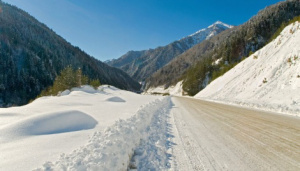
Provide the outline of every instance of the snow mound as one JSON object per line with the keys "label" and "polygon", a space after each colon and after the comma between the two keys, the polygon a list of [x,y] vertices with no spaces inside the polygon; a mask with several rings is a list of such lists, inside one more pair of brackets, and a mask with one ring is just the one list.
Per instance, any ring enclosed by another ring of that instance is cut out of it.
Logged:
{"label": "snow mound", "polygon": [[18,116],[21,114],[15,113],[0,113],[0,118],[3,117],[11,117]]}
{"label": "snow mound", "polygon": [[300,115],[300,44],[300,22],[296,22],[286,27],[276,39],[240,63],[232,69],[214,81],[203,90],[196,95],[195,97],[235,104],[252,107],[273,111],[295,115]]}
{"label": "snow mound", "polygon": [[62,92],[58,95],[61,96],[65,96],[70,94],[72,92],[70,90],[66,90]]}
{"label": "snow mound", "polygon": [[116,97],[111,97],[105,100],[105,101],[114,102],[127,102],[125,100],[119,97],[115,96]]}
{"label": "snow mound", "polygon": [[[69,90],[68,89],[59,93],[58,96],[66,96],[72,94],[80,94],[85,93],[89,94],[104,93],[111,93],[116,91],[120,91],[121,90],[113,86],[107,85],[102,85],[95,89],[95,88],[89,85],[84,85],[80,87],[71,88],[73,89]],[[41,97],[44,98],[46,97]]]}
{"label": "snow mound", "polygon": [[20,121],[16,122],[16,123],[4,128],[0,129],[0,131],[8,136],[21,136],[38,135],[55,134],[69,132],[84,130],[94,128],[97,124],[96,120],[90,116],[82,112],[73,110],[75,111],[69,111],[59,112],[30,117],[30,118]]}
{"label": "snow mound", "polygon": [[110,85],[109,85],[101,85],[100,87],[103,91],[108,90],[118,91],[121,90],[115,87]]}
{"label": "snow mound", "polygon": [[[148,142],[149,138],[153,141],[157,142],[157,146],[152,146],[152,151],[145,151],[145,155],[148,155],[148,158],[144,156],[142,157],[150,160],[144,160],[143,163],[139,163],[140,166],[152,166],[149,168],[155,168],[154,170],[166,169],[168,159],[167,154],[161,151],[165,151],[165,147],[160,143],[158,139],[152,139],[149,135],[150,130],[161,133],[164,133],[160,128],[158,123],[161,122],[160,118],[168,114],[171,104],[170,98],[161,98],[163,99],[153,101],[148,104],[141,107],[137,112],[137,113],[130,118],[125,120],[120,120],[102,132],[97,131],[94,134],[86,145],[81,147],[77,150],[75,150],[70,154],[62,154],[57,162],[46,162],[42,167],[36,170],[127,170],[132,157],[134,156],[134,152],[142,142]],[[143,156],[135,156],[135,158],[140,158]],[[151,161],[154,158],[156,158],[155,162]],[[156,152],[160,150],[160,154]]]}
{"label": "snow mound", "polygon": [[84,86],[72,88],[71,90],[68,89],[63,91],[59,93],[58,92],[58,96],[66,96],[71,94],[72,93],[76,92],[80,92],[92,94],[99,93],[102,91],[99,89],[100,87],[97,89],[94,88],[89,85],[82,85]]}
{"label": "snow mound", "polygon": [[80,88],[72,88],[71,91],[82,91],[83,92],[92,94],[100,92],[97,90],[99,89],[96,89],[88,85],[83,85],[85,86],[81,86]]}

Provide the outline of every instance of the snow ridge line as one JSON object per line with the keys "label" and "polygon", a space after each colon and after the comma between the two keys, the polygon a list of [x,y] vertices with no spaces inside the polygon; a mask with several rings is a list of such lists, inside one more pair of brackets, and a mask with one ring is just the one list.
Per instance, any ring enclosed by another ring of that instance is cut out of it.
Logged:
{"label": "snow ridge line", "polygon": [[170,107],[171,102],[170,97],[163,97],[165,98],[158,99],[145,105],[141,106],[134,116],[126,120],[119,120],[113,125],[109,127],[103,132],[96,131],[87,144],[69,154],[62,154],[57,162],[46,162],[41,168],[35,169],[39,171],[43,170],[47,171],[54,170],[127,170],[128,166],[136,148],[143,142],[148,141],[149,135],[149,130],[152,130],[150,125],[160,124],[158,122],[161,115],[166,114],[166,112]]}

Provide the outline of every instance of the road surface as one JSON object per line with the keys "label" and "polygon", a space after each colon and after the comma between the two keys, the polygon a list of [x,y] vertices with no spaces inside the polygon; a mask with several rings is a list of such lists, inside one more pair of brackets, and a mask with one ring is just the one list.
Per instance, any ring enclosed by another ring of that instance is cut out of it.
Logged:
{"label": "road surface", "polygon": [[296,117],[288,116],[231,106],[189,98],[177,97],[172,97],[172,101],[174,105],[171,111],[170,121],[172,125],[171,133],[174,137],[172,138],[173,142],[171,160],[172,167],[176,170],[286,170],[300,170],[300,119]]}

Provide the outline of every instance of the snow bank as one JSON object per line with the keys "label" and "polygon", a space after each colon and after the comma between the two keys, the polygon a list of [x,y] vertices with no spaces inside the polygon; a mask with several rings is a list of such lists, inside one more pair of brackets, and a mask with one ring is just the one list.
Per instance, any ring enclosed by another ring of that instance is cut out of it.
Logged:
{"label": "snow bank", "polygon": [[96,89],[88,85],[84,85],[80,87],[73,88],[70,90],[68,90],[68,89],[64,91],[59,93],[58,96],[65,96],[70,94],[71,92],[78,91],[92,94],[94,93],[98,93],[100,92],[99,89]]}
{"label": "snow bank", "polygon": [[164,87],[166,86],[153,87],[148,89],[144,94],[166,94],[178,96],[183,96],[184,94],[184,92],[182,88],[182,81],[178,82],[175,86],[171,86],[165,89]]}
{"label": "snow bank", "polygon": [[300,36],[300,23],[297,22],[286,27],[276,39],[240,63],[232,69],[214,81],[194,97],[201,98],[252,107],[300,116]]}
{"label": "snow bank", "polygon": [[84,85],[86,86],[83,86],[79,88],[72,88],[71,92],[72,91],[83,91],[81,92],[92,93],[90,94],[95,93],[99,93],[99,89],[96,89],[88,85]]}
{"label": "snow bank", "polygon": [[130,163],[130,169],[145,170],[166,170],[171,168],[170,159],[169,159],[171,155],[172,151],[172,136],[170,131],[171,127],[168,121],[171,107],[172,104],[169,101],[166,105],[165,103],[163,108],[158,112],[161,112],[153,116],[152,122],[146,130],[144,134],[148,135],[148,137],[144,139],[141,139],[140,145],[134,150],[134,154]]}
{"label": "snow bank", "polygon": [[[145,142],[149,140],[149,131],[159,127],[159,119],[161,115],[166,115],[166,111],[170,108],[170,97],[166,97],[160,100],[156,100],[142,107],[131,118],[124,120],[119,120],[113,125],[109,127],[103,132],[96,131],[90,139],[88,143],[77,150],[75,150],[70,154],[62,154],[59,160],[55,162],[46,162],[42,168],[36,170],[127,170],[130,161],[135,149],[141,142]],[[158,160],[153,168],[158,168],[163,161]],[[162,144],[157,140],[157,147]],[[151,164],[150,160],[146,166]],[[161,130],[156,129],[157,132]],[[149,157],[147,158],[151,159],[153,158]],[[160,154],[156,156],[163,155]]]}
{"label": "snow bank", "polygon": [[[50,96],[40,98],[25,106],[6,108],[0,109],[0,170],[32,170],[41,166],[47,161],[57,161],[62,153],[71,155],[74,149],[84,150],[79,147],[84,146],[90,150],[93,145],[97,147],[97,142],[99,138],[104,141],[101,146],[106,149],[111,148],[107,141],[125,141],[122,137],[123,132],[118,131],[122,126],[120,122],[129,124],[124,126],[129,128],[130,118],[135,118],[137,125],[142,123],[148,124],[142,117],[153,117],[153,113],[145,111],[144,114],[138,117],[133,117],[144,111],[136,112],[140,107],[163,97],[143,95],[144,96],[131,92],[121,90],[112,86],[104,85],[95,90],[94,88],[87,86],[82,87],[63,92],[60,96]],[[101,153],[96,153],[90,152],[89,157]],[[78,159],[84,154],[78,153],[79,156],[73,157]],[[110,152],[103,150],[103,156]],[[109,127],[112,131],[103,132]],[[105,162],[109,160],[113,161],[113,159],[105,158]],[[151,105],[153,110],[158,108]],[[96,131],[98,136],[93,136]],[[89,139],[91,144],[87,145]],[[152,104],[156,106],[158,102]],[[95,147],[95,151],[100,150]],[[72,161],[74,165],[77,161]],[[130,134],[131,138],[135,137]],[[111,158],[114,154],[109,155]],[[115,124],[118,120],[119,124]],[[150,125],[142,125],[146,127]],[[141,129],[134,125],[132,126]],[[128,139],[128,143],[131,143]]]}
{"label": "snow bank", "polygon": [[54,134],[68,132],[83,130],[90,129],[94,128],[97,125],[97,121],[92,117],[82,112],[78,111],[64,111],[62,112],[58,112],[46,114],[42,114],[37,116],[30,117],[15,123],[9,126],[0,129],[0,133],[1,137],[24,136],[33,135],[37,135]]}

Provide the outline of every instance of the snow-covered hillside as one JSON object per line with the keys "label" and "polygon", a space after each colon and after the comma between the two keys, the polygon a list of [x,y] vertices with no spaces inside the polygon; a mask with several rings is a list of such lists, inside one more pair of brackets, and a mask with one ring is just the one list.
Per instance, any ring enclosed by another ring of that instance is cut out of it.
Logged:
{"label": "snow-covered hillside", "polygon": [[[140,141],[156,144],[157,135],[162,142],[164,139],[164,129],[167,129],[164,113],[169,109],[170,103],[170,99],[156,96],[142,96],[131,92],[123,91],[113,87],[101,86],[97,91],[88,86],[84,87],[62,92],[60,96],[54,97],[42,97],[25,106],[4,109],[0,109],[0,170],[30,170],[38,168],[42,170],[106,170],[126,170],[134,152],[140,146],[148,146]],[[158,147],[152,146],[152,151],[145,151],[150,155],[146,157],[135,154],[133,158],[146,162],[134,163],[133,160],[131,165],[147,165],[147,161],[158,160],[152,167],[156,169],[162,166],[166,166],[167,156],[161,155],[160,151],[164,151],[167,147],[160,144]]]}
{"label": "snow-covered hillside", "polygon": [[144,94],[166,94],[178,96],[183,96],[184,94],[184,92],[182,88],[182,81],[178,82],[175,86],[171,86],[167,88],[166,88],[163,86],[156,87],[152,88],[150,88],[143,93]]}
{"label": "snow-covered hillside", "polygon": [[300,116],[300,23],[296,22],[286,27],[276,39],[261,49],[256,52],[219,78],[214,81],[194,97],[201,98],[244,105],[252,107],[297,115]]}

